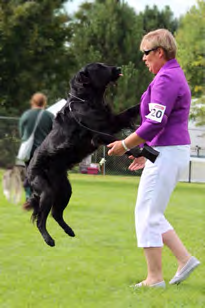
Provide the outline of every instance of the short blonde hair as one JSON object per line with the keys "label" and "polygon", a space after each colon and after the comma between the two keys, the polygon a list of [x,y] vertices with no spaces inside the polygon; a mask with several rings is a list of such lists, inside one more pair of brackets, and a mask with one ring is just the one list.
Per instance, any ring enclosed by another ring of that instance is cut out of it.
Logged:
{"label": "short blonde hair", "polygon": [[36,92],[31,98],[31,101],[30,102],[32,106],[40,107],[44,107],[45,108],[47,104],[47,98],[44,94],[40,92]]}
{"label": "short blonde hair", "polygon": [[167,60],[168,60],[172,59],[176,57],[177,46],[176,41],[174,37],[171,32],[166,29],[157,29],[157,30],[147,33],[142,39],[140,46],[140,50],[143,51],[145,43],[147,43],[147,41],[150,45],[149,49],[155,48],[156,47],[160,47],[164,49]]}

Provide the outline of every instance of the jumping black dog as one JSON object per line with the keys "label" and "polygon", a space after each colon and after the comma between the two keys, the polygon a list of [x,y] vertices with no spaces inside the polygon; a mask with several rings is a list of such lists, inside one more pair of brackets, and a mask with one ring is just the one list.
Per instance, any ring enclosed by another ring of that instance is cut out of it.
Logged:
{"label": "jumping black dog", "polygon": [[[120,68],[99,63],[92,63],[87,65],[74,76],[70,83],[70,97],[65,105],[58,113],[54,121],[53,128],[40,147],[36,150],[27,170],[27,174],[33,193],[28,202],[33,211],[32,218],[37,221],[37,226],[45,241],[49,246],[54,246],[55,242],[49,234],[46,228],[46,221],[50,210],[53,217],[69,236],[75,236],[74,232],[66,223],[63,218],[63,212],[69,202],[72,192],[72,188],[67,176],[67,171],[80,162],[87,156],[92,153],[98,148],[100,144],[107,144],[116,140],[115,134],[119,132],[124,128],[130,128],[134,129],[134,124],[136,119],[139,114],[139,105],[130,108],[119,114],[114,114],[104,98],[104,94],[107,86],[112,82],[116,82],[121,74]],[[138,157],[142,155],[138,148],[128,153]]]}

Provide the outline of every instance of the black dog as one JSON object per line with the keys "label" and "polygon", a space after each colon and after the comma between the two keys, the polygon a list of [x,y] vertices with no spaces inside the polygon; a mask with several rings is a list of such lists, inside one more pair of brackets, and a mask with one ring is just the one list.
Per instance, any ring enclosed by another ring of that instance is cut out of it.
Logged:
{"label": "black dog", "polygon": [[[124,112],[117,115],[113,114],[110,108],[103,98],[105,90],[109,83],[114,82],[118,79],[121,74],[120,68],[99,63],[91,63],[78,72],[71,81],[70,86],[71,89],[70,98],[67,103],[57,115],[53,125],[53,129],[41,145],[35,152],[27,170],[28,178],[33,190],[33,193],[29,201],[29,205],[33,210],[33,220],[37,220],[37,226],[45,241],[49,246],[54,246],[55,242],[51,237],[46,229],[46,220],[51,209],[52,216],[69,236],[75,236],[74,232],[65,222],[63,218],[63,212],[68,203],[72,193],[71,185],[67,177],[67,170],[72,168],[76,164],[81,162],[83,158],[94,152],[100,144],[107,144],[117,139],[114,134],[125,128],[134,128],[134,121],[139,113],[139,105],[130,108]],[[139,149],[134,152],[129,152],[137,156],[141,156]]]}

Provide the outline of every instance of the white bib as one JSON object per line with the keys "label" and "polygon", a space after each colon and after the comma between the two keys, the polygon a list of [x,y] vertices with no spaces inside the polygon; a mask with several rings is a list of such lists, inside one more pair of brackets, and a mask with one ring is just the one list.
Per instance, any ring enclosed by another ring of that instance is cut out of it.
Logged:
{"label": "white bib", "polygon": [[161,123],[166,107],[166,106],[159,104],[153,103],[149,103],[149,109],[150,113],[145,117],[147,118],[155,121]]}

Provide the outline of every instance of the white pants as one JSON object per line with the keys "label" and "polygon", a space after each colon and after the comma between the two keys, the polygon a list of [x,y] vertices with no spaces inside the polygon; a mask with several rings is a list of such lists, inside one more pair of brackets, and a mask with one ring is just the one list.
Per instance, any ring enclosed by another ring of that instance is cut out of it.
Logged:
{"label": "white pants", "polygon": [[170,198],[171,194],[175,187],[179,179],[181,173],[188,164],[190,155],[190,145],[183,145],[181,146],[165,146],[155,147],[160,153],[154,164],[147,160],[140,180],[135,211],[135,221],[138,247],[163,247],[162,234],[173,229],[173,228],[163,215]]}

